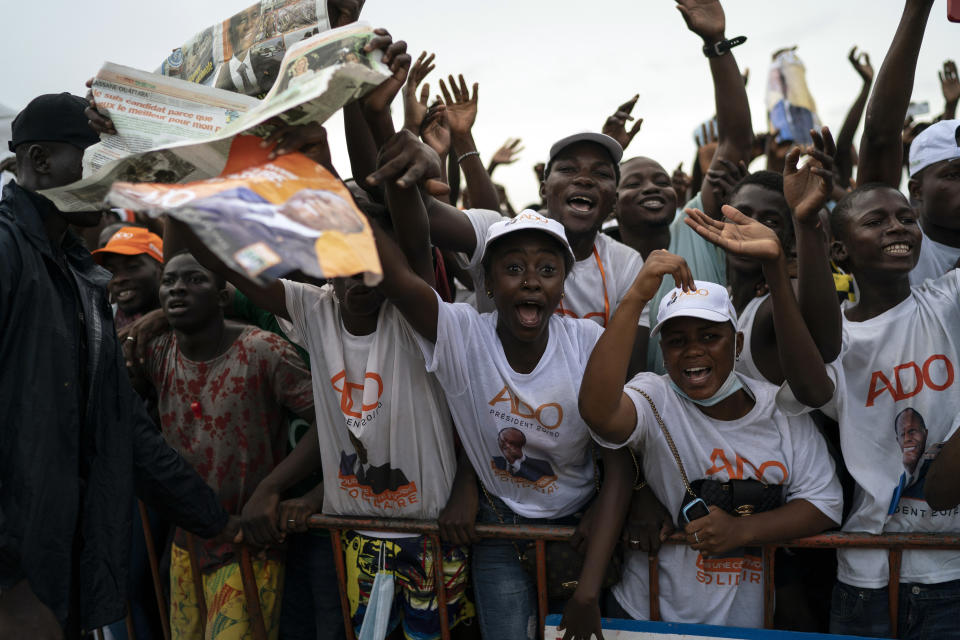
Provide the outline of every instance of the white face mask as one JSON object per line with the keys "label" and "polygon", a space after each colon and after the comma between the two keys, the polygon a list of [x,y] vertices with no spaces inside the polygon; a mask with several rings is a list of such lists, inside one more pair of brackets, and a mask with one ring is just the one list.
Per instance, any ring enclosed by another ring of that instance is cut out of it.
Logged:
{"label": "white face mask", "polygon": [[711,397],[704,399],[695,399],[687,395],[670,377],[670,384],[673,389],[679,396],[688,400],[700,406],[710,407],[715,405],[729,397],[743,388],[749,394],[749,390],[743,384],[734,368],[730,373],[722,385]]}
{"label": "white face mask", "polygon": [[385,563],[384,550],[382,545],[380,566],[371,589],[366,610],[357,640],[384,640],[390,630],[388,628],[394,597],[394,573],[385,570]]}

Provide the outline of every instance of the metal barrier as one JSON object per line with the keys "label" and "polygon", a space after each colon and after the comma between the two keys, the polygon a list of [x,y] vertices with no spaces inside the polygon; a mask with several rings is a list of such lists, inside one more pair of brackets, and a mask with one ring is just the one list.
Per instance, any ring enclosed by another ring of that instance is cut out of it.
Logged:
{"label": "metal barrier", "polygon": [[[960,533],[939,534],[899,533],[877,535],[836,532],[793,540],[762,545],[764,628],[772,629],[774,610],[774,555],[777,548],[838,548],[843,547],[885,549],[889,552],[889,603],[891,628],[897,637],[898,600],[902,551],[910,549],[960,550]],[[376,519],[314,515],[307,522],[311,528],[330,529],[345,625],[348,640],[355,640],[346,594],[345,567],[339,532],[347,530],[378,530],[425,535],[433,541],[433,562],[438,588],[438,604],[441,617],[442,639],[449,640],[450,634],[446,618],[446,603],[438,525],[434,522],[392,519]],[[543,631],[547,610],[545,546],[546,541],[564,541],[572,537],[575,527],[565,526],[477,524],[474,529],[479,537],[521,540],[535,540],[539,623],[538,634]],[[649,556],[650,620],[659,621],[659,573],[657,556]],[[686,537],[675,533],[666,544],[686,544]]]}
{"label": "metal barrier", "polygon": [[[777,548],[862,548],[887,549],[889,556],[889,606],[891,627],[896,638],[897,631],[900,571],[903,550],[913,549],[960,550],[960,533],[935,534],[913,533],[894,533],[878,535],[836,532],[793,540],[762,545],[764,628],[772,629],[774,613],[774,555]],[[449,621],[446,606],[446,587],[438,525],[432,521],[343,517],[316,514],[310,517],[307,524],[312,528],[324,528],[330,531],[347,640],[355,640],[346,589],[346,570],[341,543],[341,532],[349,530],[387,531],[423,535],[431,540],[442,640],[450,639]],[[535,541],[537,578],[538,634],[542,634],[547,613],[546,568],[546,541],[566,541],[574,535],[575,527],[568,526],[477,524],[474,529],[480,538],[492,538]],[[249,546],[239,545],[239,560],[244,592],[250,614],[251,631],[255,640],[266,640],[267,636]],[[165,639],[170,639],[169,621],[158,572],[156,551],[148,527],[145,523],[144,530]],[[206,617],[206,603],[196,550],[197,541],[188,534],[188,550],[200,612],[201,626],[205,631]],[[659,622],[659,568],[657,556],[651,554],[649,558],[650,620]],[[686,544],[686,538],[681,534],[674,534],[665,544]],[[146,515],[141,509],[142,522],[147,523]]]}

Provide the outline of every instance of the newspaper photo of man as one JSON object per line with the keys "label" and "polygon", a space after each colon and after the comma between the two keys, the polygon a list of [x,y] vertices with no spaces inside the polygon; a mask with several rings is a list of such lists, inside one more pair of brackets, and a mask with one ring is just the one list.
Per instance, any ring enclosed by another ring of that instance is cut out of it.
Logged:
{"label": "newspaper photo of man", "polygon": [[498,435],[498,445],[503,456],[494,456],[492,460],[494,467],[499,470],[508,472],[512,477],[535,483],[547,477],[556,477],[549,463],[544,460],[527,457],[523,452],[523,448],[526,444],[526,435],[518,429],[513,427],[508,427],[501,430]]}
{"label": "newspaper photo of man", "polygon": [[226,33],[225,44],[229,45],[232,56],[221,68],[215,84],[219,88],[255,96],[267,92],[279,73],[279,60],[272,56],[262,56],[252,55],[252,46],[256,42],[261,29],[260,4],[256,4],[231,17],[223,26]]}

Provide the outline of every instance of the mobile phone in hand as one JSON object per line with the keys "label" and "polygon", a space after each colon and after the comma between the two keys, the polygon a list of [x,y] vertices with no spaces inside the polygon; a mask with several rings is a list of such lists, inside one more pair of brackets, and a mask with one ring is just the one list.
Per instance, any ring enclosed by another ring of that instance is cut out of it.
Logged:
{"label": "mobile phone in hand", "polygon": [[681,518],[686,525],[693,521],[706,516],[709,515],[709,509],[706,503],[700,498],[696,498],[690,502],[681,509]]}
{"label": "mobile phone in hand", "polygon": [[960,22],[960,0],[947,0],[948,20],[952,22]]}

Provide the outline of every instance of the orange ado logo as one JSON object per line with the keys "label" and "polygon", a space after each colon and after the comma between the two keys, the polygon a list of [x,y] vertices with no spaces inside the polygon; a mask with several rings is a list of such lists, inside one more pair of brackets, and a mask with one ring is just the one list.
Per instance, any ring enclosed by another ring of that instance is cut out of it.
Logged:
{"label": "orange ado logo", "polygon": [[[365,385],[354,383],[347,381],[345,371],[342,371],[330,379],[333,389],[341,394],[341,400],[340,405],[342,412],[346,415],[357,418],[362,418],[362,412],[375,409],[378,405],[383,392],[383,383],[381,378],[378,374],[370,372],[365,374],[365,380],[373,380],[378,386],[376,399],[372,403],[364,404],[363,399]],[[360,411],[354,410],[355,405],[353,397],[355,391],[360,391]]]}
{"label": "orange ado logo", "polygon": [[511,414],[521,418],[534,419],[542,426],[547,429],[556,429],[563,421],[563,409],[558,403],[546,403],[534,409],[515,396],[508,386],[504,386],[502,390],[489,402],[489,406],[495,406],[501,403],[509,404]]}
{"label": "orange ado logo", "polygon": [[926,387],[936,391],[943,391],[953,384],[955,377],[954,365],[945,354],[937,354],[929,357],[921,366],[912,361],[895,366],[891,377],[894,383],[881,371],[874,371],[871,376],[869,392],[865,407],[870,407],[874,405],[875,400],[885,393],[889,393],[895,402],[915,396]]}

